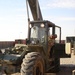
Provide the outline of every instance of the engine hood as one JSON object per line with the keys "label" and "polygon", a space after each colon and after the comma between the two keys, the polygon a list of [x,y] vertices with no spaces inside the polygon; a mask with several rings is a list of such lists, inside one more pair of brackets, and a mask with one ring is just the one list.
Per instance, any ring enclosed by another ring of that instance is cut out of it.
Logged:
{"label": "engine hood", "polygon": [[9,54],[11,55],[5,54],[7,55],[1,54],[0,57],[0,63],[4,63],[11,64],[15,64],[16,62],[16,60],[17,62],[19,58],[20,60],[21,55]]}

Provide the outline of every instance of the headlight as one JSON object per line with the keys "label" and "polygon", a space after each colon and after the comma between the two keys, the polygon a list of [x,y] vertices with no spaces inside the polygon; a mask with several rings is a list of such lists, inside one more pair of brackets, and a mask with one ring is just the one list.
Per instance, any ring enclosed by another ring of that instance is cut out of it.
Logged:
{"label": "headlight", "polygon": [[41,25],[42,29],[44,26],[43,22]]}
{"label": "headlight", "polygon": [[32,28],[32,25],[30,23],[29,27]]}
{"label": "headlight", "polygon": [[35,42],[33,41],[30,43],[35,44]]}

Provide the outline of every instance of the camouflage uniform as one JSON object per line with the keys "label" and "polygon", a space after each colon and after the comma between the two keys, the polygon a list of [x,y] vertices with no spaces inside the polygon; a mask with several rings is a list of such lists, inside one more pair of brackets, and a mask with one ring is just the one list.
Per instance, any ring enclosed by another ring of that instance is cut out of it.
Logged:
{"label": "camouflage uniform", "polygon": [[48,37],[48,54],[50,58],[50,52],[53,45],[54,45],[55,39],[53,38]]}

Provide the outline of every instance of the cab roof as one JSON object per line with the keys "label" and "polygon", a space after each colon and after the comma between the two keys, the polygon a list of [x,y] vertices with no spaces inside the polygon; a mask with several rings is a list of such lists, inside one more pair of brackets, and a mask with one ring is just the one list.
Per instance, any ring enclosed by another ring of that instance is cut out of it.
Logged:
{"label": "cab roof", "polygon": [[31,24],[38,23],[47,23],[49,27],[59,27],[60,29],[60,27],[51,22],[47,20],[42,20],[44,21],[40,20],[42,21],[30,21]]}

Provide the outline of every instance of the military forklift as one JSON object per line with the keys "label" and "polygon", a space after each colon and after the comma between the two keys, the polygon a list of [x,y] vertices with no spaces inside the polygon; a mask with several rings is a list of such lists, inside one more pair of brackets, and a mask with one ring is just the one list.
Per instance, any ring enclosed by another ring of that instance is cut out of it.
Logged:
{"label": "military forklift", "polygon": [[[41,14],[38,2],[38,0],[27,0],[26,3],[27,3],[27,7],[28,21],[28,38],[26,40],[26,44],[24,44],[20,43],[14,45],[16,46],[8,50],[5,50],[5,52],[1,52],[0,55],[1,72],[3,72],[7,74],[8,75],[9,75],[16,72],[20,72],[21,74],[22,75],[44,75],[46,73],[51,73],[49,72],[53,73],[53,72],[55,73],[59,71],[60,69],[60,58],[69,57],[71,56],[70,47],[71,49],[70,43],[65,44],[61,44],[61,27],[58,26],[51,22],[47,20],[43,20]],[[28,2],[34,19],[34,21],[30,21],[28,11]]]}
{"label": "military forklift", "polygon": [[[28,39],[26,41],[27,48],[26,50],[28,51],[24,58],[23,57],[23,61],[21,67],[21,75],[44,75],[44,74],[49,72],[50,74],[50,72],[54,73],[59,72],[60,68],[60,58],[64,58],[71,57],[70,53],[71,47],[70,48],[70,43],[66,43],[66,46],[65,44],[61,44],[61,27],[58,26],[51,22],[47,20],[43,20],[42,17],[39,5],[38,0],[27,0],[29,4],[34,20],[35,21],[30,21],[29,17],[29,13],[27,12],[28,16]],[[28,11],[28,5],[27,7],[27,11]]]}

